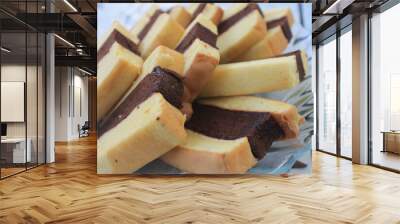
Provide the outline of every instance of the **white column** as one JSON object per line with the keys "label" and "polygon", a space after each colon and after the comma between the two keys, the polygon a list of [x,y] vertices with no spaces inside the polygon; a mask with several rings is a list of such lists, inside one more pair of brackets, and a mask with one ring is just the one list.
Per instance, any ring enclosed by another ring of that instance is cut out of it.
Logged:
{"label": "white column", "polygon": [[46,77],[46,83],[47,87],[46,91],[46,99],[47,103],[46,114],[47,115],[46,120],[46,141],[47,145],[46,152],[46,163],[51,163],[55,161],[55,147],[54,143],[55,129],[55,51],[54,34],[47,34],[46,39],[47,50],[46,55],[47,64]]}
{"label": "white column", "polygon": [[[50,163],[55,162],[55,146],[54,142],[55,130],[55,45],[54,34],[50,33],[46,35],[46,97],[46,163]],[[51,13],[49,12],[54,12],[54,5],[50,1],[46,1],[46,12]]]}
{"label": "white column", "polygon": [[368,58],[368,15],[363,15],[353,20],[352,29],[352,53],[353,70],[352,91],[353,96],[352,133],[352,145],[353,149],[352,154],[352,159],[354,163],[363,164],[368,164]]}
{"label": "white column", "polygon": [[317,105],[316,103],[318,99],[317,100],[316,94],[318,90],[316,88],[316,52],[317,50],[315,45],[313,45],[312,48],[312,67],[312,87],[314,102],[314,116],[314,134],[312,138],[312,150],[315,150],[316,148],[316,126],[316,113],[318,113],[318,108],[315,106]]}

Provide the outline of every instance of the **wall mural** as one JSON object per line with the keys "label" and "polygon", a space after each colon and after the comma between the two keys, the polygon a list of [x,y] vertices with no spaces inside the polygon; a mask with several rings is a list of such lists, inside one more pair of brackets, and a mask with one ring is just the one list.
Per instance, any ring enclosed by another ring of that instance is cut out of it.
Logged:
{"label": "wall mural", "polygon": [[97,173],[102,174],[183,174],[294,174],[311,172],[311,143],[313,132],[313,93],[311,89],[311,4],[227,3],[167,3],[163,4],[149,3],[100,3],[98,7],[98,51],[97,106],[98,122]]}

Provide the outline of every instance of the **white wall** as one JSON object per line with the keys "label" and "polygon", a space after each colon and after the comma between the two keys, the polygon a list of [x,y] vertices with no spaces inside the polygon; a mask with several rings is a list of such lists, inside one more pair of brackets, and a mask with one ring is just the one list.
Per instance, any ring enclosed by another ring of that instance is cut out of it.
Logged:
{"label": "white wall", "polygon": [[88,121],[88,78],[83,76],[81,72],[75,68],[67,67],[56,67],[55,100],[55,140],[58,141],[69,141],[79,138],[78,125],[83,125],[85,121]]}
{"label": "white wall", "polygon": [[[1,65],[1,81],[11,81],[26,82],[25,77],[27,68],[28,80],[29,86],[35,86],[35,88],[27,88],[27,106],[32,107],[28,111],[27,115],[28,125],[28,129],[31,127],[35,130],[35,136],[36,134],[36,123],[37,117],[36,113],[32,113],[32,111],[36,111],[36,80],[31,77],[31,74],[34,74],[36,77],[36,67],[32,66],[28,66],[15,64]],[[25,137],[25,122],[7,122],[7,137]],[[28,130],[28,137],[31,132],[32,131]],[[7,108],[2,108],[3,111]]]}
{"label": "white wall", "polygon": [[[20,65],[16,64],[12,65],[10,64],[8,65],[2,65],[1,68],[1,81],[18,81],[25,82],[25,76],[26,72],[25,69],[25,65]],[[25,137],[25,123],[23,122],[10,122],[12,123],[7,123],[7,137]],[[27,67],[28,71],[32,69],[32,67]],[[3,110],[7,108],[1,108]]]}
{"label": "white wall", "polygon": [[78,130],[77,128],[78,124],[83,125],[85,121],[88,121],[88,105],[89,107],[88,98],[88,78],[80,75],[83,73],[79,73],[79,75],[74,74],[74,90],[73,94],[75,94],[73,97],[75,101],[75,105],[74,109],[75,111],[74,115],[75,115],[72,120],[72,130],[71,134],[74,136],[78,137]]}
{"label": "white wall", "polygon": [[69,80],[68,71],[69,71],[67,67],[56,67],[55,70],[55,141],[68,141],[68,106],[69,108],[68,102],[69,98],[68,93]]}
{"label": "white wall", "polygon": [[[28,65],[26,68],[24,64],[3,64],[1,67],[1,81],[17,81],[26,83],[26,108],[22,108],[22,110],[26,110],[27,120],[23,122],[7,122],[7,137],[12,138],[24,138],[26,134],[28,139],[30,139],[32,154],[33,161],[36,162],[36,153],[39,153],[39,163],[43,163],[44,159],[45,141],[44,137],[45,133],[44,106],[44,98],[45,100],[44,91],[44,75],[41,67],[32,66]],[[11,108],[1,108],[1,110],[8,110]]]}

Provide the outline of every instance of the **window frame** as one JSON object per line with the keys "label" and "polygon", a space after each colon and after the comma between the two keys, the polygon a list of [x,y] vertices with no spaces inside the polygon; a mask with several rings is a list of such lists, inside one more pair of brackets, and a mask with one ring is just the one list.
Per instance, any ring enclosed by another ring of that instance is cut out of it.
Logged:
{"label": "window frame", "polygon": [[[340,114],[341,110],[340,106],[341,102],[340,92],[341,76],[341,68],[340,59],[341,61],[340,52],[340,40],[341,36],[348,32],[352,32],[352,23],[349,23],[344,27],[338,30],[330,36],[320,41],[316,45],[316,61],[315,59],[316,67],[315,65],[316,71],[316,131],[316,151],[322,152],[327,154],[346,159],[351,161],[352,158],[342,155],[341,144],[341,121]],[[320,119],[319,114],[319,98],[320,94],[319,89],[320,82],[319,77],[320,67],[318,62],[320,57],[319,53],[319,49],[321,45],[331,41],[336,41],[336,59],[335,64],[336,62],[336,152],[334,153],[328,151],[320,148],[319,137],[320,133],[319,120]]]}
{"label": "window frame", "polygon": [[372,83],[372,79],[373,63],[372,59],[373,49],[372,50],[373,45],[372,24],[372,20],[375,14],[381,14],[395,6],[399,4],[399,2],[395,0],[389,0],[380,6],[372,10],[368,11],[368,16],[367,25],[368,29],[367,31],[368,47],[367,62],[368,66],[367,70],[368,84],[368,112],[367,110],[368,116],[368,156],[367,160],[368,165],[385,170],[397,173],[400,173],[400,170],[374,163],[373,160],[373,143],[372,116],[373,116],[372,109],[372,105],[373,107],[372,101],[373,97],[372,96],[373,92]]}

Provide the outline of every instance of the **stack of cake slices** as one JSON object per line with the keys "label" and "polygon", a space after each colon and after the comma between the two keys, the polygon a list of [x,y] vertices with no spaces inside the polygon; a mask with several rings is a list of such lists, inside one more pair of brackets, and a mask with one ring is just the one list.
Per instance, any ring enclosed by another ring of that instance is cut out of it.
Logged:
{"label": "stack of cake slices", "polygon": [[288,90],[298,85],[308,73],[307,57],[303,51],[284,52],[293,37],[291,30],[294,20],[290,9],[277,9],[262,11],[257,3],[238,3],[225,10],[212,3],[194,3],[187,8],[178,5],[165,12],[154,4],[129,31],[116,21],[103,38],[98,43],[98,174],[127,174],[135,172],[147,164],[157,159],[188,173],[211,174],[231,174],[245,173],[265,157],[273,142],[283,140],[297,138],[304,120],[294,105],[275,100],[254,96],[256,94]]}

